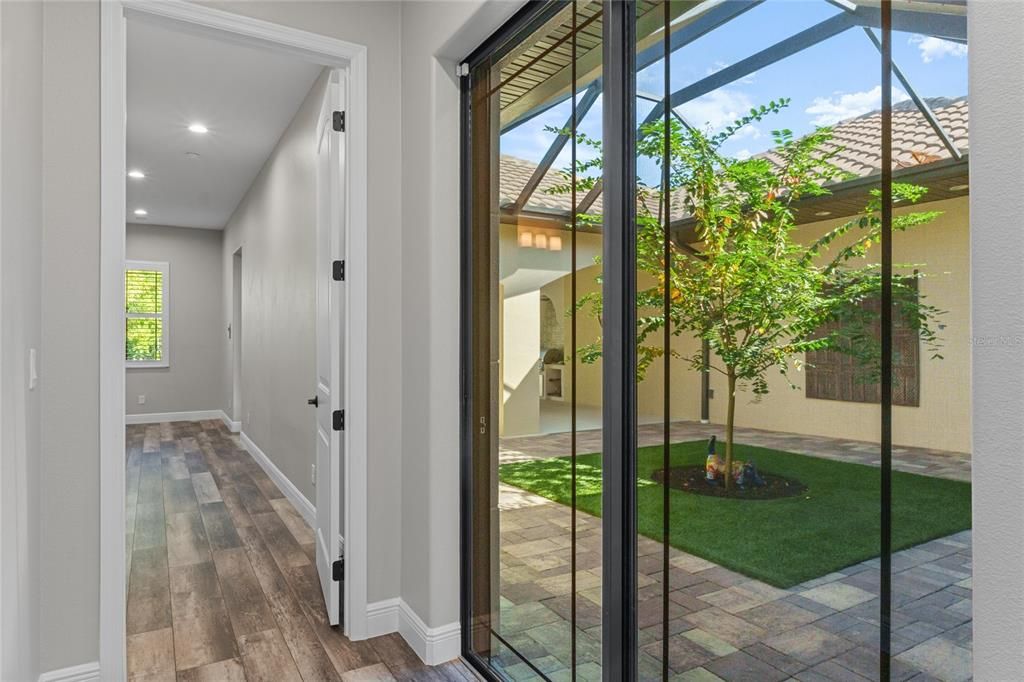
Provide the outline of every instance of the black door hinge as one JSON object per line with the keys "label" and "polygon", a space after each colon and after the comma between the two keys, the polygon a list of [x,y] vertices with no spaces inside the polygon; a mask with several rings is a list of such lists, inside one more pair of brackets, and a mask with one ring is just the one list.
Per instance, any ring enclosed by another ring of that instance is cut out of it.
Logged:
{"label": "black door hinge", "polygon": [[333,413],[333,429],[336,431],[344,431],[345,415],[344,410],[335,410]]}
{"label": "black door hinge", "polygon": [[338,132],[345,132],[345,111],[333,111],[333,129]]}
{"label": "black door hinge", "polygon": [[333,562],[332,567],[332,580],[340,582],[344,580],[344,557]]}
{"label": "black door hinge", "polygon": [[334,260],[333,263],[333,281],[345,281],[345,260]]}

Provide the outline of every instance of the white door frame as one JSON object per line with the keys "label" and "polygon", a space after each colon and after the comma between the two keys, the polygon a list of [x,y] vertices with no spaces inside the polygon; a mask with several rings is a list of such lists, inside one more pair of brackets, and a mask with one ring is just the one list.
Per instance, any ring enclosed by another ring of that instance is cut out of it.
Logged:
{"label": "white door frame", "polygon": [[125,259],[126,53],[126,19],[161,23],[183,30],[296,56],[324,66],[347,69],[349,77],[346,123],[346,242],[347,338],[345,398],[346,411],[345,448],[346,479],[344,526],[346,564],[344,630],[351,640],[367,638],[367,363],[367,126],[367,50],[365,46],[177,0],[117,0],[101,3],[101,95],[100,392],[100,553],[100,668],[103,679],[116,680],[126,678],[125,473],[125,387],[124,383],[123,264]]}

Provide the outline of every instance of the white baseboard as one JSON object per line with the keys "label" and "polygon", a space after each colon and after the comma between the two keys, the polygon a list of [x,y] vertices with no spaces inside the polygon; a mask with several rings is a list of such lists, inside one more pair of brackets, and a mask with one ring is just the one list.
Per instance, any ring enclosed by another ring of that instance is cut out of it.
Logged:
{"label": "white baseboard", "polygon": [[434,628],[428,627],[413,609],[399,597],[367,604],[367,636],[371,638],[398,631],[426,665],[437,665],[458,658],[461,653],[460,623],[456,622]]}
{"label": "white baseboard", "polygon": [[215,419],[219,421],[224,413],[220,410],[208,410],[204,411],[196,411],[140,414],[125,414],[125,424],[145,424],[178,421],[194,421]]}
{"label": "white baseboard", "polygon": [[399,631],[399,614],[401,601],[398,597],[367,604],[367,637],[371,638],[393,633]]}
{"label": "white baseboard", "polygon": [[399,611],[399,632],[426,665],[437,665],[461,657],[461,627],[458,621],[433,628],[428,627],[418,615],[404,600],[400,600]]}
{"label": "white baseboard", "polygon": [[241,429],[241,425],[240,421],[232,421],[225,411],[221,410],[220,413],[220,417],[222,421],[229,430],[233,433],[239,433]]}
{"label": "white baseboard", "polygon": [[265,472],[274,482],[285,496],[299,512],[310,526],[315,528],[316,520],[316,514],[314,506],[267,456],[244,432],[240,430],[239,435],[243,445]]}
{"label": "white baseboard", "polygon": [[[316,516],[315,506],[306,498],[276,466],[267,456],[244,432],[238,431],[242,444],[300,513],[311,528],[315,528]],[[339,535],[339,547],[343,554],[345,543],[343,537]],[[228,420],[225,413],[224,418]]]}
{"label": "white baseboard", "polygon": [[399,597],[367,604],[367,636],[371,638],[396,632],[400,634],[426,665],[437,665],[458,658],[461,653],[460,623],[456,622],[434,628],[428,627],[414,610]]}
{"label": "white baseboard", "polygon": [[38,677],[38,682],[100,682],[100,670],[98,662],[93,662],[70,667],[43,673]]}

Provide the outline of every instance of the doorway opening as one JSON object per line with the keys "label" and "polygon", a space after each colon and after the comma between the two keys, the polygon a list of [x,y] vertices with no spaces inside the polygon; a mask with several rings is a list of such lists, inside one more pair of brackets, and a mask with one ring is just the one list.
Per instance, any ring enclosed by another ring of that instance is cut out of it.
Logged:
{"label": "doorway opening", "polygon": [[[212,10],[183,6],[133,6],[103,5],[102,214],[103,253],[101,443],[104,454],[101,668],[112,680],[130,676],[143,650],[159,653],[160,673],[195,669],[222,679],[257,664],[252,651],[271,652],[267,664],[295,666],[302,677],[316,679],[382,663],[377,645],[358,648],[363,655],[344,661],[337,655],[342,643],[366,639],[365,497],[343,494],[346,480],[365,489],[365,414],[337,418],[342,404],[365,394],[366,238],[365,175],[365,47]],[[322,254],[346,253],[350,277],[328,279],[328,296],[321,296]],[[332,330],[322,348],[316,326],[321,307]],[[323,423],[331,431],[325,461],[316,444]],[[308,399],[331,376],[326,403]],[[318,526],[332,529],[321,547],[313,533]],[[154,268],[129,266],[127,258],[159,264]],[[348,557],[341,583],[342,536]],[[357,123],[334,127],[339,115]],[[307,655],[295,654],[307,634]],[[319,249],[323,229],[330,249]],[[321,169],[319,149],[330,151]],[[346,92],[347,110],[336,107]],[[331,370],[316,369],[324,358]]]}

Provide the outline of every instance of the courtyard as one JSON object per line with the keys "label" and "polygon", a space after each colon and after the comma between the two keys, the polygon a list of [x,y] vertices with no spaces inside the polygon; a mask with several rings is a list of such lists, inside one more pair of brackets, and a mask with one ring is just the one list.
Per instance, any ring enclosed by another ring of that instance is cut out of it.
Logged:
{"label": "courtyard", "polygon": [[[674,547],[669,549],[669,670],[679,680],[877,680],[880,569],[878,558],[865,559],[783,588]],[[511,679],[570,679],[572,602],[570,508],[503,482],[500,486],[500,614],[496,631],[523,659],[495,639],[495,662]],[[893,680],[970,680],[971,660],[971,531],[962,530],[909,547],[893,554]],[[601,519],[578,509],[576,517],[576,679],[600,679]],[[643,534],[638,540],[638,619],[641,678],[660,679],[663,624],[663,545]],[[878,467],[877,447],[868,443],[740,428],[735,435],[738,443],[818,458]],[[896,447],[893,470],[946,481],[970,481],[970,455],[934,450]],[[569,434],[547,435],[502,439],[500,459],[503,465],[562,457],[569,451]],[[671,424],[671,441],[683,443],[705,439],[717,429],[691,421]],[[649,423],[638,428],[638,447],[660,444],[663,427]],[[598,429],[577,433],[578,452],[599,450],[601,433]],[[826,536],[807,540],[812,545],[827,546]],[[780,561],[787,550],[779,547]]]}

